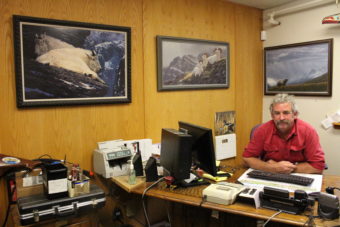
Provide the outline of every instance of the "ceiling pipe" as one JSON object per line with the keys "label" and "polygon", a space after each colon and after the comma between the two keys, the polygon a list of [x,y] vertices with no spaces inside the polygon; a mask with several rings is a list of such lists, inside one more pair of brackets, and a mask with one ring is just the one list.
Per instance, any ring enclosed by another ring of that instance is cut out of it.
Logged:
{"label": "ceiling pipe", "polygon": [[334,0],[297,0],[290,3],[277,7],[276,7],[269,9],[263,11],[264,19],[265,20],[266,20],[270,23],[269,21],[275,16],[278,16],[290,13],[292,13],[308,9],[310,8],[328,4],[333,3],[334,3]]}

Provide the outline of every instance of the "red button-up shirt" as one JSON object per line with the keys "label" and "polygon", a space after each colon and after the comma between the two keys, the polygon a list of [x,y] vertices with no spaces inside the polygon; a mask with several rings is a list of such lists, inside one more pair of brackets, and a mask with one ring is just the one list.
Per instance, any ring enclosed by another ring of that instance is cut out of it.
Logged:
{"label": "red button-up shirt", "polygon": [[243,157],[258,157],[266,161],[271,159],[275,161],[289,161],[292,163],[307,162],[312,166],[317,169],[323,170],[325,166],[324,153],[320,145],[318,135],[314,128],[309,124],[299,119],[296,119],[292,130],[287,139],[282,139],[279,135],[273,120],[263,124],[255,130],[254,134],[244,151]]}

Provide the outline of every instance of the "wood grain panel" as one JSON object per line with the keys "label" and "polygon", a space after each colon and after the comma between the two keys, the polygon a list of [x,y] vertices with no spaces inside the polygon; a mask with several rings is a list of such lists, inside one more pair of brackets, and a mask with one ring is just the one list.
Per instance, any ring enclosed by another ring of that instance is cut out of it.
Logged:
{"label": "wood grain panel", "polygon": [[[223,111],[234,110],[235,106],[235,97],[234,50],[234,24],[233,7],[225,1],[215,0],[211,1],[199,0],[190,0],[185,1],[179,0],[168,1],[164,0],[144,0],[143,32],[144,40],[144,66],[145,84],[147,87],[145,90],[145,120],[146,136],[158,141],[160,140],[161,128],[166,127],[178,128],[177,121],[181,120],[190,122],[211,128],[214,128],[214,121],[215,113]],[[230,73],[230,89],[203,90],[177,91],[167,91],[157,92],[157,86],[156,37],[157,35],[189,38],[222,41],[230,43],[231,68]]]}
{"label": "wood grain panel", "polygon": [[[121,138],[125,139],[144,138],[144,132],[143,70],[142,53],[142,1],[130,0],[126,1],[110,0],[102,1],[77,0],[73,1],[63,0],[58,1],[48,0],[36,0],[24,1],[20,0],[8,1],[1,0],[2,16],[0,20],[3,26],[0,39],[2,50],[0,60],[3,64],[1,68],[2,81],[0,89],[2,109],[0,121],[3,129],[1,133],[1,148],[2,152],[27,158],[36,158],[46,153],[56,158],[64,159],[65,154],[70,162],[78,162],[86,169],[91,168],[92,152],[96,146],[96,142]],[[21,109],[16,109],[15,90],[15,83],[12,29],[12,14],[55,19],[123,26],[129,26],[132,30],[132,86],[132,104],[60,107]]]}
{"label": "wood grain panel", "polygon": [[[124,139],[151,138],[155,143],[160,140],[161,127],[176,127],[179,119],[211,128],[214,128],[214,117],[216,112],[236,110],[237,122],[238,155],[247,141],[250,127],[261,120],[262,100],[262,45],[258,38],[261,27],[261,12],[251,8],[238,6],[223,0],[91,0],[0,0],[1,29],[0,36],[0,79],[0,102],[1,106],[0,119],[0,153],[31,159],[47,154],[62,160],[66,154],[68,161],[79,163],[82,168],[88,169],[92,168],[92,152],[97,142],[120,138]],[[132,104],[78,106],[16,109],[16,102],[12,18],[14,14],[18,15],[75,21],[131,27],[132,97]],[[157,72],[156,35],[180,37],[230,42],[230,89],[225,89],[157,92]],[[6,199],[0,196],[0,204],[6,204]],[[0,189],[2,195],[4,186],[2,182]],[[3,215],[0,211],[0,222]]]}
{"label": "wood grain panel", "polygon": [[235,58],[236,60],[236,107],[235,107],[237,114],[236,118],[237,126],[237,158],[236,160],[238,164],[242,164],[242,153],[249,140],[250,132],[252,127],[261,122],[262,116],[263,81],[262,58],[262,44],[260,40],[260,31],[262,27],[262,13],[260,10],[238,6],[235,9],[235,17],[237,21],[236,25],[235,34],[236,38],[235,47],[237,53]]}
{"label": "wood grain panel", "polygon": [[[0,44],[1,48],[0,57],[1,66],[0,71],[1,78],[0,89],[0,101],[2,110],[0,114],[0,151],[5,154],[14,155],[28,159],[37,158],[44,154],[48,154],[55,158],[63,159],[66,154],[68,161],[79,163],[82,168],[89,170],[92,166],[92,154],[97,142],[121,138],[126,139],[144,138],[143,60],[142,55],[142,0],[127,0],[123,1],[115,0],[70,0],[16,0],[10,1],[0,0],[1,23]],[[16,100],[13,46],[12,15],[19,15],[55,19],[93,23],[131,27],[132,33],[131,37],[132,87],[132,104],[56,107],[21,109],[16,109]],[[7,204],[5,199],[1,197],[0,204]],[[2,183],[0,190],[2,194],[4,188]],[[0,217],[1,223],[3,215],[2,209]]]}

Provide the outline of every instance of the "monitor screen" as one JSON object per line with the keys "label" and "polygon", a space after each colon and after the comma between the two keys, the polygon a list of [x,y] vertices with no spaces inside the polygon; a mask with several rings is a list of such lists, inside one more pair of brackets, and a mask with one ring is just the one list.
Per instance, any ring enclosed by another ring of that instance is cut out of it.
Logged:
{"label": "monitor screen", "polygon": [[206,128],[185,122],[179,121],[179,130],[188,134],[192,136],[192,164],[202,169],[206,172],[216,177],[217,173],[216,162],[214,148],[212,133],[211,129]]}

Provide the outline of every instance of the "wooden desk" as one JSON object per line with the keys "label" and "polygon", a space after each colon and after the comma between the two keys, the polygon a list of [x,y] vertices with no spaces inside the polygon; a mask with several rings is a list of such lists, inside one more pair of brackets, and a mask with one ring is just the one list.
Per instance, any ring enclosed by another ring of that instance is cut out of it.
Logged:
{"label": "wooden desk", "polygon": [[[253,218],[266,220],[278,211],[268,210],[270,209],[261,208],[257,209],[253,206],[247,204],[237,203],[228,206],[202,201],[202,190],[208,186],[200,186],[183,189],[179,189],[171,190],[167,188],[165,182],[161,182],[146,193],[147,196],[149,196],[175,202],[189,205],[198,206],[209,209]],[[273,218],[272,221],[292,225],[303,226],[308,219],[305,215],[297,215],[282,213]],[[323,180],[322,191],[324,191],[327,186],[340,187],[340,176],[324,175]],[[152,182],[142,182],[137,185],[133,186],[130,190],[124,189],[133,193],[142,194],[146,188],[152,184]],[[338,219],[330,221],[325,221],[316,217],[314,220],[316,226],[331,226],[340,225],[340,220]],[[230,182],[235,182],[238,178],[245,170],[238,170],[233,177],[228,180]],[[120,186],[122,180],[127,180],[123,177],[113,178],[111,179]],[[317,215],[317,205],[315,203],[313,215]],[[335,191],[339,197],[340,193]]]}
{"label": "wooden desk", "polygon": [[[2,160],[4,157],[8,157],[8,155],[2,154],[0,154],[0,177],[4,176],[2,175],[10,171],[17,171],[21,169],[32,169],[42,163],[39,161],[33,161],[25,159],[19,158],[20,162],[16,164],[7,164],[2,161]],[[10,156],[13,157],[15,156]]]}
{"label": "wooden desk", "polygon": [[[177,202],[189,205],[200,206],[202,202],[202,190],[207,186],[200,186],[183,189],[169,190],[171,189],[167,188],[165,182],[161,182],[147,192],[146,195],[153,197],[170,201]],[[143,194],[144,190],[154,182],[145,182],[145,177],[137,177],[137,181],[136,185],[131,185],[127,184],[127,176],[120,176],[118,177],[113,177],[112,179],[114,183],[115,183],[126,191],[138,194]]]}

